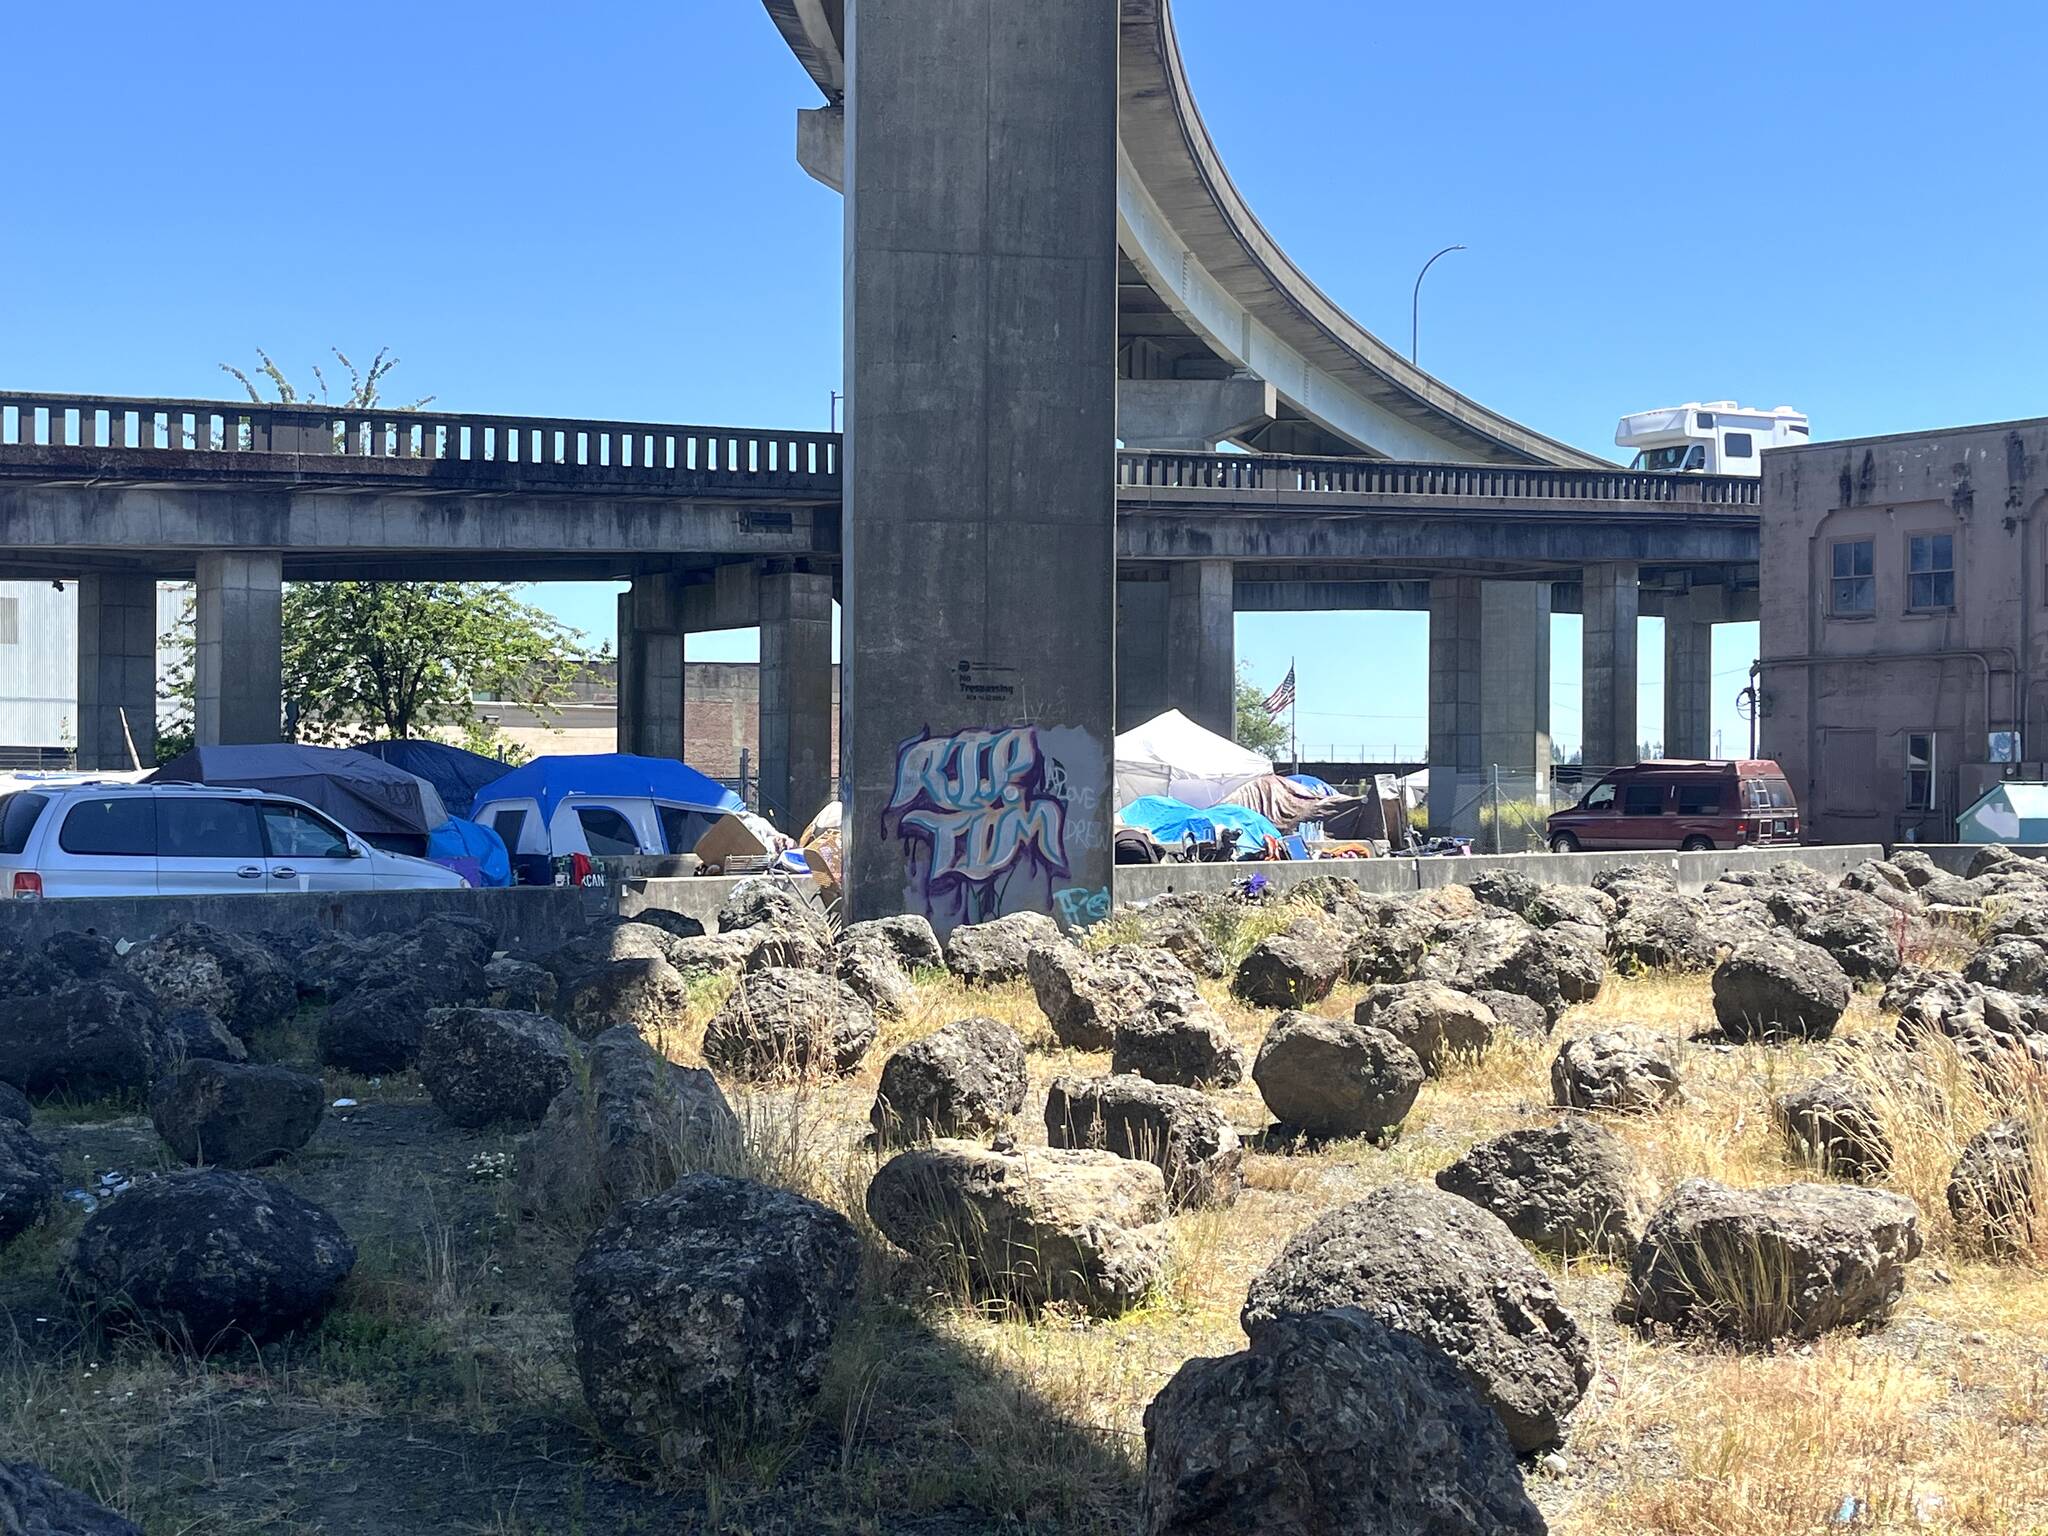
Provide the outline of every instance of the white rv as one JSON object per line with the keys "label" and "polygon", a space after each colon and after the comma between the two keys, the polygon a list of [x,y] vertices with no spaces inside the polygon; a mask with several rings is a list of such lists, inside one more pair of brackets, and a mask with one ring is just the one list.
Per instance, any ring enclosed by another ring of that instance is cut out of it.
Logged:
{"label": "white rv", "polygon": [[1753,476],[1761,474],[1760,454],[1767,448],[1806,444],[1810,432],[1807,416],[1786,405],[1767,411],[1742,408],[1732,401],[1715,401],[1637,413],[1622,417],[1615,436],[1616,445],[1638,450],[1630,467],[1637,470]]}

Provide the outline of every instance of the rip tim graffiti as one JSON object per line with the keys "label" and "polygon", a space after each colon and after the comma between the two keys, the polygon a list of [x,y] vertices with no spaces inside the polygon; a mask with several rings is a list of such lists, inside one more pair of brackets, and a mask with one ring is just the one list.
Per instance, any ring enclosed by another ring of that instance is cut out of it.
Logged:
{"label": "rip tim graffiti", "polygon": [[900,840],[907,858],[907,899],[938,923],[975,922],[1016,910],[1052,910],[1054,886],[1068,884],[1071,846],[1092,847],[1098,829],[1076,825],[1067,769],[1048,751],[1047,733],[1032,725],[967,729],[944,735],[923,734],[899,745],[893,791],[880,820],[883,837]]}

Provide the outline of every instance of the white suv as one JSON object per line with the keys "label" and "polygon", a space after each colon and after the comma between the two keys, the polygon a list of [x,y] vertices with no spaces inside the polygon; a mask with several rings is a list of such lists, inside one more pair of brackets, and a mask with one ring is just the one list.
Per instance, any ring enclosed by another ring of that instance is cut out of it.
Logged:
{"label": "white suv", "polygon": [[351,891],[463,888],[463,876],[431,861],[379,851],[308,804],[262,791],[189,784],[140,784],[74,779],[0,794],[0,890],[18,899],[148,895],[251,894],[275,891]]}

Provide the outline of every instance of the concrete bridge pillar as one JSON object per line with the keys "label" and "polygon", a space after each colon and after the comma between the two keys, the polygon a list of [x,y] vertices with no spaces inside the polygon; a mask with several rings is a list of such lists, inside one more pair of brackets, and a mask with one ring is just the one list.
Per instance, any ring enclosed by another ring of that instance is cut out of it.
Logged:
{"label": "concrete bridge pillar", "polygon": [[1725,606],[1721,588],[1702,587],[1682,597],[1666,597],[1664,609],[1664,705],[1663,750],[1666,758],[1703,759],[1711,753],[1712,639],[1714,624]]}
{"label": "concrete bridge pillar", "polygon": [[638,579],[618,600],[618,686],[617,747],[622,753],[683,759],[685,746],[684,637],[678,623],[662,624],[653,610],[666,592],[649,589],[666,587],[667,578]]}
{"label": "concrete bridge pillar", "polygon": [[1430,582],[1429,798],[1430,826],[1434,832],[1470,836],[1478,834],[1484,794],[1498,769],[1504,800],[1542,800],[1550,782],[1549,653],[1550,587],[1544,582],[1486,582],[1470,577],[1444,577]]}
{"label": "concrete bridge pillar", "polygon": [[282,738],[282,554],[277,551],[235,551],[200,555],[197,562],[195,604],[195,740],[200,745],[274,743]]}
{"label": "concrete bridge pillar", "polygon": [[1126,448],[1174,451],[1205,454],[1213,452],[1219,442],[1232,440],[1271,423],[1279,412],[1274,384],[1252,376],[1209,380],[1127,379],[1118,381],[1118,436]]}
{"label": "concrete bridge pillar", "polygon": [[832,797],[833,764],[832,579],[828,573],[768,570],[760,576],[760,679],[759,722],[761,802],[770,820],[793,837]]}
{"label": "concrete bridge pillar", "polygon": [[77,693],[77,762],[84,769],[123,770],[154,765],[156,726],[156,581],[150,575],[87,575],[78,580]]}
{"label": "concrete bridge pillar", "polygon": [[1115,574],[1117,7],[1108,0],[853,0],[847,11],[846,170],[845,757],[847,892],[851,918],[920,911],[942,929],[1026,909],[1084,923],[1106,913],[1112,865]]}
{"label": "concrete bridge pillar", "polygon": [[1121,732],[1150,719],[1170,707],[1167,656],[1170,583],[1151,579],[1119,579],[1117,583],[1116,646],[1117,731]]}
{"label": "concrete bridge pillar", "polygon": [[1169,707],[1178,709],[1202,726],[1225,737],[1234,739],[1235,703],[1234,568],[1229,560],[1178,561],[1170,567],[1166,644]]}
{"label": "concrete bridge pillar", "polygon": [[1469,576],[1432,578],[1429,589],[1428,808],[1430,830],[1438,834],[1470,834],[1476,827],[1475,795],[1483,764],[1481,713],[1482,647],[1482,582]]}
{"label": "concrete bridge pillar", "polygon": [[1582,722],[1584,764],[1603,768],[1632,764],[1639,758],[1637,707],[1638,668],[1637,623],[1639,609],[1638,566],[1633,562],[1614,562],[1586,567],[1583,576],[1583,623]]}

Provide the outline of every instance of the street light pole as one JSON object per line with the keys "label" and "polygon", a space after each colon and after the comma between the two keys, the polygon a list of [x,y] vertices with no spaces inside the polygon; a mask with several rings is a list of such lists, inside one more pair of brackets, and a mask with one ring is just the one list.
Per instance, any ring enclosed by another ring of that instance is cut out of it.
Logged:
{"label": "street light pole", "polygon": [[1427,272],[1442,255],[1467,249],[1463,244],[1454,244],[1436,252],[1423,266],[1415,281],[1411,307],[1411,364],[1416,364],[1419,338],[1419,293],[1423,278]]}

